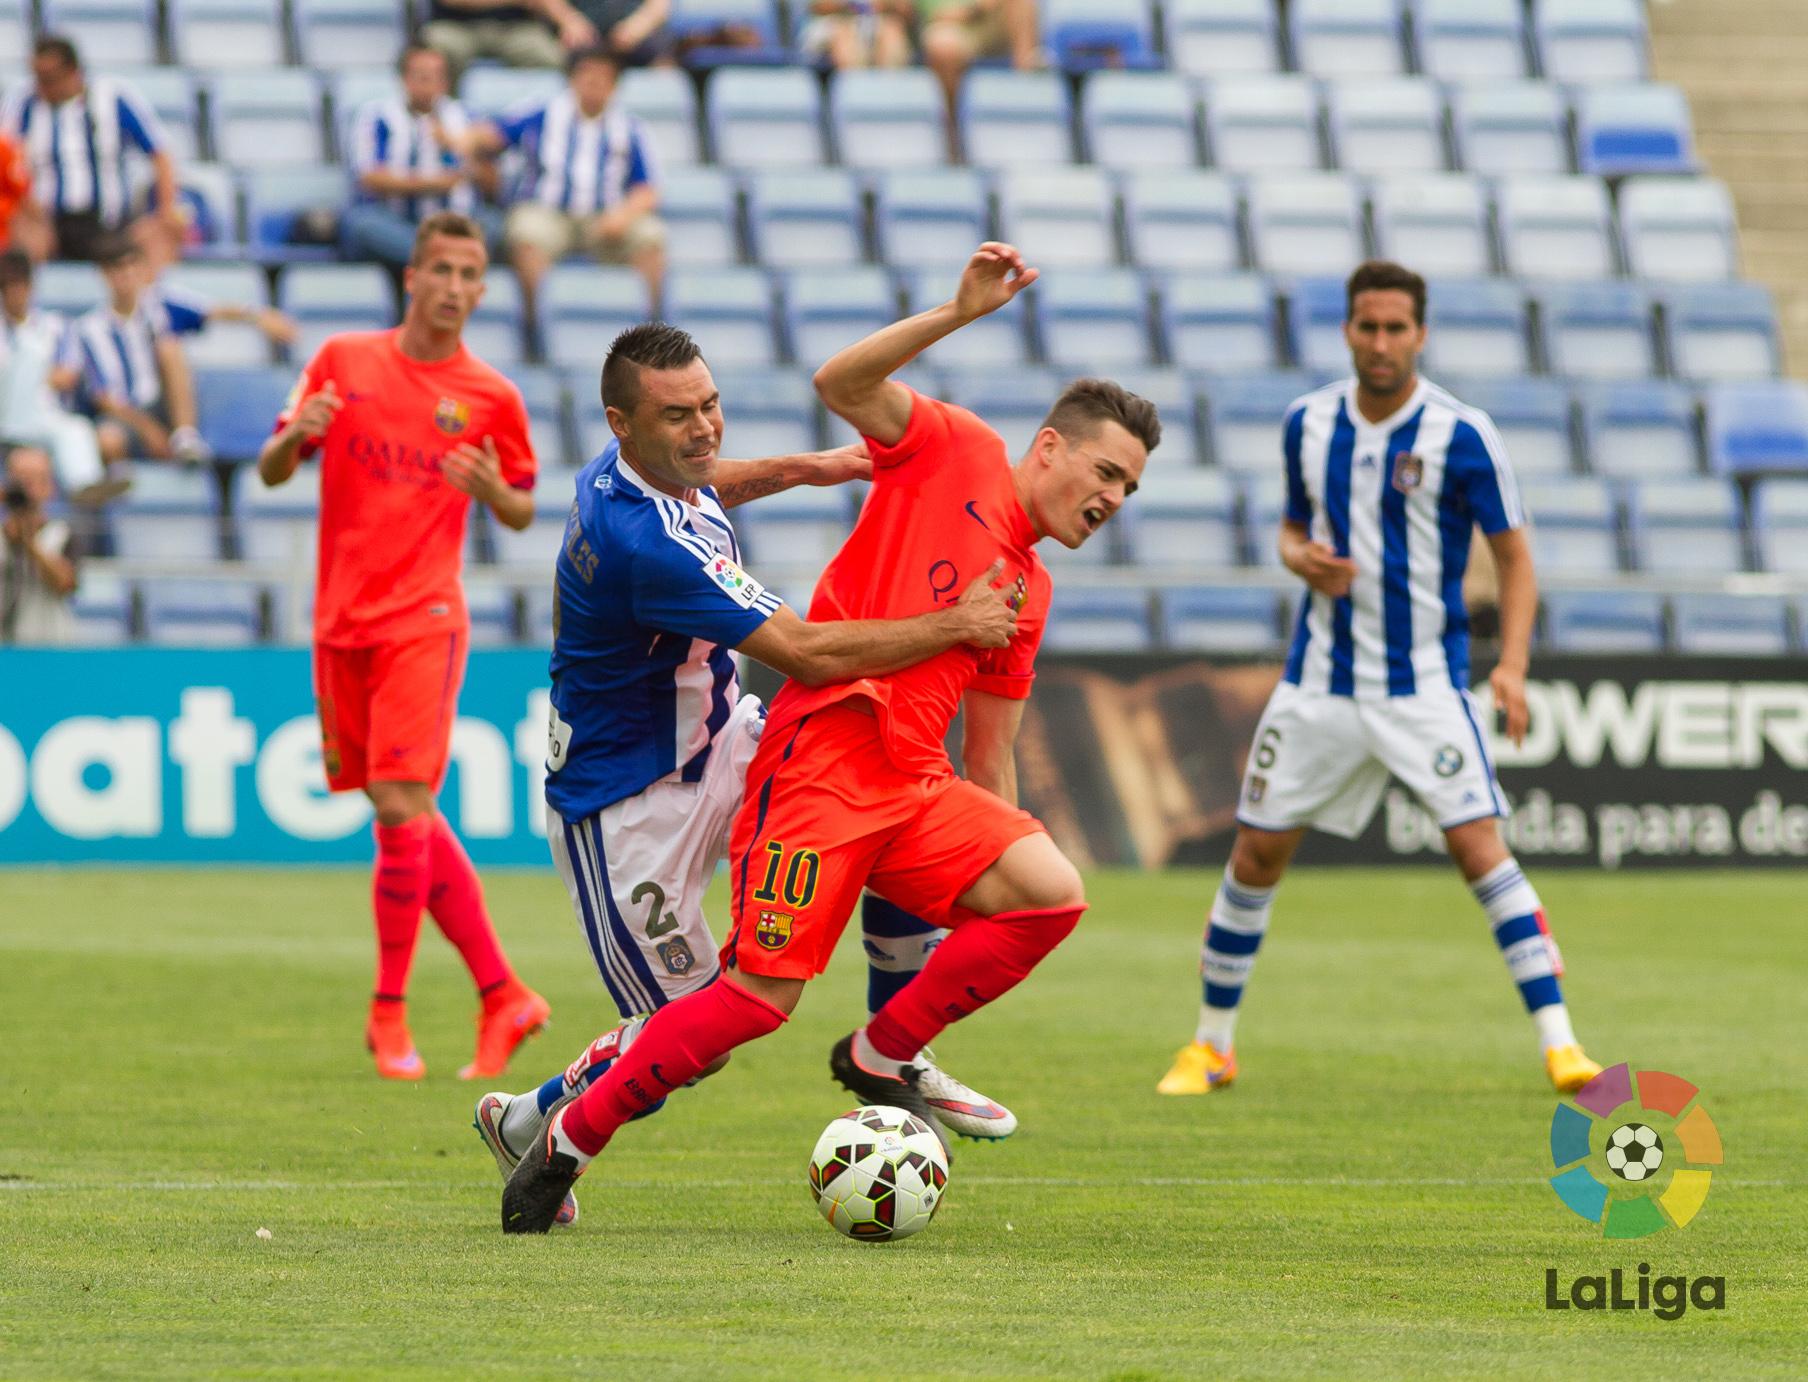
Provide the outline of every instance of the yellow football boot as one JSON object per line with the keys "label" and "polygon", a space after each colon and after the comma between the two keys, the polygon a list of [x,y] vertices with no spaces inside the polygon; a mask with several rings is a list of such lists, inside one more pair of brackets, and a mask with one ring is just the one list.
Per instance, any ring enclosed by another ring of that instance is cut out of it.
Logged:
{"label": "yellow football boot", "polygon": [[1559,1093],[1568,1094],[1576,1092],[1601,1072],[1602,1067],[1587,1056],[1579,1044],[1571,1044],[1548,1048],[1545,1052],[1545,1063],[1550,1082]]}
{"label": "yellow football boot", "polygon": [[1158,1093],[1166,1095],[1202,1095],[1229,1085],[1237,1075],[1237,1063],[1233,1051],[1220,1052],[1209,1043],[1194,1042],[1180,1049],[1170,1069],[1157,1086]]}

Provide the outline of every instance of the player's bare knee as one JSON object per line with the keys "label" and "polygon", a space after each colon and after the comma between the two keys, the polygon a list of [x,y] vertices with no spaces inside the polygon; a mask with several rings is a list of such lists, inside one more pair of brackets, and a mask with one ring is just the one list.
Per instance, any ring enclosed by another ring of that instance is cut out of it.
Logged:
{"label": "player's bare knee", "polygon": [[700,1079],[707,1078],[720,1072],[730,1061],[733,1052],[725,1052],[705,1066],[695,1078]]}
{"label": "player's bare knee", "polygon": [[1486,875],[1509,857],[1510,853],[1503,840],[1495,818],[1485,818],[1457,826],[1445,832],[1446,842],[1451,856],[1465,879],[1473,881]]}
{"label": "player's bare knee", "polygon": [[378,824],[387,827],[401,825],[419,816],[430,813],[434,806],[432,792],[425,784],[402,782],[379,782],[368,785],[367,794],[372,802]]}
{"label": "player's bare knee", "polygon": [[788,1017],[795,1011],[805,985],[803,979],[770,977],[738,971],[732,975],[731,981],[747,993],[777,1009]]}
{"label": "player's bare knee", "polygon": [[1065,911],[1086,907],[1083,882],[1076,868],[1059,851],[1051,851],[1053,859],[1045,863],[1032,878],[1015,878],[1017,897],[1015,905],[1007,909],[1017,911]]}
{"label": "player's bare knee", "polygon": [[1244,828],[1239,830],[1233,848],[1230,862],[1232,875],[1239,882],[1251,887],[1271,887],[1278,884],[1291,857],[1297,839],[1293,835]]}

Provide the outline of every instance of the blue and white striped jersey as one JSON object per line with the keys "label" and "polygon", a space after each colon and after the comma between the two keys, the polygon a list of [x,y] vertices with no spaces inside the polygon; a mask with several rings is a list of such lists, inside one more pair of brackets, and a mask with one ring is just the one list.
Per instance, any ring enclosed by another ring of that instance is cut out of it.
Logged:
{"label": "blue and white striped jersey", "polygon": [[1353,378],[1324,387],[1293,403],[1286,416],[1283,438],[1287,483],[1286,516],[1357,565],[1350,595],[1336,600],[1312,591],[1303,603],[1283,676],[1303,688],[1338,695],[1399,696],[1438,686],[1467,688],[1469,622],[1461,591],[1475,524],[1489,535],[1525,525],[1526,517],[1501,438],[1487,415],[1423,379],[1396,414],[1376,424],[1364,420],[1355,403]]}
{"label": "blue and white striped jersey", "polygon": [[[452,139],[462,134],[471,122],[462,105],[449,97],[441,99],[429,114],[416,114],[400,96],[369,102],[359,109],[351,132],[351,163],[357,177],[376,170],[403,175],[427,176],[455,171],[461,166],[459,156],[439,140],[441,133]],[[363,198],[381,204],[414,222],[443,210],[469,213],[476,201],[467,179],[458,183],[449,194]]]}
{"label": "blue and white striped jersey", "polygon": [[163,385],[156,344],[166,337],[198,331],[206,325],[206,304],[181,290],[156,288],[145,291],[131,313],[122,315],[105,303],[78,317],[71,331],[75,362],[82,372],[82,390],[91,398],[107,393],[140,408],[153,408],[163,397]]}
{"label": "blue and white striped jersey", "polygon": [[700,781],[713,744],[739,698],[731,650],[769,619],[782,602],[741,570],[735,533],[713,490],[704,489],[694,505],[653,490],[621,458],[613,440],[601,455],[581,470],[556,566],[550,733],[545,791],[548,803],[568,821],[579,821],[663,778]]}
{"label": "blue and white striped jersey", "polygon": [[641,122],[613,102],[595,117],[584,118],[569,90],[545,102],[530,103],[504,114],[497,123],[506,141],[523,154],[528,168],[521,197],[579,215],[590,215],[619,204],[633,186],[660,181],[658,166],[650,137]]}
{"label": "blue and white striped jersey", "polygon": [[115,228],[130,219],[130,188],[127,160],[132,151],[148,155],[166,150],[167,138],[152,108],[126,84],[109,77],[91,77],[82,94],[58,105],[47,104],[29,85],[10,93],[0,108],[0,127],[20,140],[32,165],[33,193],[40,204],[55,213],[97,211],[104,225]]}

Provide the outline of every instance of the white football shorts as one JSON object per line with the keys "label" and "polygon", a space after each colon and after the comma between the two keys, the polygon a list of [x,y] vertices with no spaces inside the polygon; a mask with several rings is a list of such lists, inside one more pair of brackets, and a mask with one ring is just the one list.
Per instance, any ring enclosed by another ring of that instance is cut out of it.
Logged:
{"label": "white football shorts", "polygon": [[1348,839],[1360,836],[1379,804],[1390,773],[1411,790],[1444,830],[1486,817],[1504,817],[1509,812],[1482,739],[1479,705],[1469,693],[1451,688],[1385,698],[1360,698],[1308,691],[1284,681],[1275,688],[1258,725],[1245,770],[1237,816],[1239,823],[1271,832],[1311,826]]}
{"label": "white football shorts", "polygon": [[764,727],[765,711],[757,696],[744,695],[718,735],[701,779],[693,784],[665,778],[579,822],[569,822],[547,806],[548,840],[592,957],[624,1018],[653,1010],[712,981],[718,973],[718,946],[702,910],[703,896],[727,847],[729,831],[743,797],[746,772]]}

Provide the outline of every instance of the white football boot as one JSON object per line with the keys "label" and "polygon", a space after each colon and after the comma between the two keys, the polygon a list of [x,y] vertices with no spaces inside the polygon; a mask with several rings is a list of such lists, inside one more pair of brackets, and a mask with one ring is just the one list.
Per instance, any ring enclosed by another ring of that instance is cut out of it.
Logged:
{"label": "white football boot", "polygon": [[1002,1140],[1017,1131],[1018,1120],[1011,1111],[968,1086],[938,1066],[931,1051],[925,1047],[916,1057],[914,1064],[918,1071],[918,1087],[940,1122],[958,1135],[975,1140]]}

